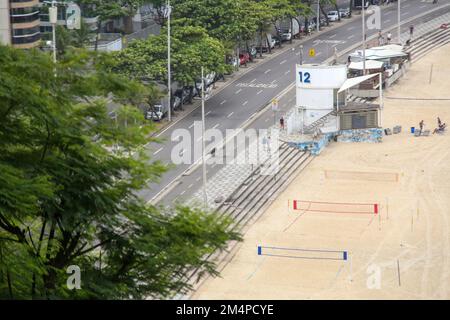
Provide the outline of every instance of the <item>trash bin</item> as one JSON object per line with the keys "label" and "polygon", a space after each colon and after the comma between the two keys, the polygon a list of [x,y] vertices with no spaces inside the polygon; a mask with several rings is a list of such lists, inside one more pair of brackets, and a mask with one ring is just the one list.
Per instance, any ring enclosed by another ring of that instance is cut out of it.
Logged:
{"label": "trash bin", "polygon": [[411,133],[414,134],[415,132],[415,127],[411,127]]}

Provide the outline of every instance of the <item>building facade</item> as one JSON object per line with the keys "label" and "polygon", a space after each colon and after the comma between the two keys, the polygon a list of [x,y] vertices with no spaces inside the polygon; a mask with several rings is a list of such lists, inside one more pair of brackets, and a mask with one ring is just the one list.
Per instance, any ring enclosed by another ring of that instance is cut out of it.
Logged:
{"label": "building facade", "polygon": [[39,0],[0,0],[0,42],[18,48],[27,49],[39,46],[41,37],[40,32]]}

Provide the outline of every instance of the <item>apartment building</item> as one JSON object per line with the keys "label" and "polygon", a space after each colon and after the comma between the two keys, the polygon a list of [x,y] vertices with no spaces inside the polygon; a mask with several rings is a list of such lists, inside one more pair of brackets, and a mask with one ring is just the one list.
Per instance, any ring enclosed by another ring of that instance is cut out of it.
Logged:
{"label": "apartment building", "polygon": [[3,44],[7,44],[17,48],[27,49],[35,47],[39,45],[41,37],[40,33],[39,0],[0,0],[0,42]]}

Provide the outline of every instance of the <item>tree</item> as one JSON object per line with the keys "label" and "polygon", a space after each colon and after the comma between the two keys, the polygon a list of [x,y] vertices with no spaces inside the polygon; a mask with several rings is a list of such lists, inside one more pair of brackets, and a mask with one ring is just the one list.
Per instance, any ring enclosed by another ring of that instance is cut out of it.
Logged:
{"label": "tree", "polygon": [[85,47],[85,45],[89,44],[91,37],[91,31],[87,25],[82,21],[80,25],[80,29],[70,30],[63,26],[57,26],[56,37],[56,43],[57,51],[58,55],[64,55],[69,47],[74,47],[81,48]]}
{"label": "tree", "polygon": [[[225,74],[231,67],[225,64],[225,49],[221,42],[209,36],[204,28],[185,25],[185,20],[174,20],[171,43],[172,58],[171,62],[172,66],[172,81],[176,81],[182,86],[193,85],[201,76],[201,67],[205,68],[205,75],[213,71],[219,74]],[[164,31],[158,36],[154,36],[147,39],[134,41],[130,46],[123,50],[114,54],[114,57],[108,67],[112,71],[117,72],[136,79],[143,80],[152,81],[163,84],[167,83],[167,35]]]}
{"label": "tree", "polygon": [[104,22],[107,22],[108,20],[132,16],[136,13],[138,9],[146,0],[75,0],[80,6],[82,10],[88,12],[95,17],[98,17],[96,34],[95,41],[95,51],[97,51],[98,47],[99,36]]}
{"label": "tree", "polygon": [[[240,238],[235,232],[228,231],[231,220],[199,210],[182,207],[169,211],[145,204],[136,194],[150,182],[156,181],[167,168],[160,163],[151,161],[142,148],[142,144],[149,141],[148,135],[153,127],[130,105],[125,105],[119,113],[119,123],[108,117],[104,97],[113,95],[119,101],[130,101],[134,91],[140,84],[121,76],[107,72],[93,64],[92,54],[83,51],[67,52],[55,67],[48,55],[35,50],[25,52],[0,45],[0,207],[0,298],[28,299],[32,298],[137,299],[147,297],[167,297],[178,291],[190,287],[182,275],[193,267],[210,274],[216,274],[215,265],[203,258],[217,249],[223,249],[228,240]],[[69,290],[66,286],[67,277],[66,270],[71,264],[81,268],[81,290]],[[122,147],[122,152],[110,153],[105,146],[114,141]]]}

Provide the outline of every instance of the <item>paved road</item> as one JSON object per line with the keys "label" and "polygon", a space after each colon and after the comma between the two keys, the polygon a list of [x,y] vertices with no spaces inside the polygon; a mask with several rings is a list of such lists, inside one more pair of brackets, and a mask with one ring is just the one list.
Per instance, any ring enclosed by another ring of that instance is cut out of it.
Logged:
{"label": "paved road", "polygon": [[[222,131],[239,128],[249,117],[258,112],[295,80],[295,65],[299,60],[299,50],[288,50],[269,60],[260,64],[241,78],[212,97],[206,104],[206,129],[214,128]],[[333,30],[326,31],[317,38],[308,40],[303,43],[304,51],[304,63],[321,63],[333,54],[335,45],[338,51],[349,47],[361,41],[362,37],[361,28],[361,21],[359,17],[358,19]],[[176,129],[187,129],[194,137],[194,121],[201,121],[201,109],[199,108],[160,135],[166,141],[161,144],[149,144],[147,150],[154,160],[160,160],[164,163],[170,164],[172,150],[179,142],[170,140],[179,134],[171,135]],[[164,198],[163,203],[169,204],[175,200],[182,201],[194,193],[201,185],[201,169],[179,179],[179,185]],[[402,1],[402,21],[430,10],[447,5],[450,0],[441,0],[438,5],[433,5],[431,1],[421,0]],[[151,199],[161,190],[188,168],[190,164],[182,164],[174,167],[163,176],[160,182],[151,184],[148,189],[140,191],[139,195],[147,201]],[[385,30],[396,25],[397,19],[397,3],[393,5],[382,6],[382,29]],[[250,127],[255,128],[266,128],[273,123],[273,113],[269,111],[256,120]],[[286,109],[293,101],[293,90],[280,101],[280,105]],[[421,19],[430,19],[450,11],[447,7]],[[200,134],[192,139],[192,147],[201,148]],[[220,165],[213,166],[209,165],[208,173],[209,177],[220,169]],[[316,51],[316,55],[313,59],[307,56],[308,49],[313,47]],[[329,44],[320,42],[324,40],[340,41],[339,43]],[[201,156],[192,154],[192,164]],[[378,32],[374,30],[368,30],[367,37]],[[402,27],[402,30],[408,29],[409,24]],[[395,37],[396,32],[392,32]]]}

